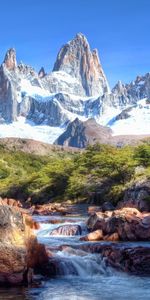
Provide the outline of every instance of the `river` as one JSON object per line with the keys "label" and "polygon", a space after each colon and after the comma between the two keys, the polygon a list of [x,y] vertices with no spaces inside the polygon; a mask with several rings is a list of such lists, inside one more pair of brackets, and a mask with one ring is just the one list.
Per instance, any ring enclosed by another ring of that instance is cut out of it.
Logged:
{"label": "river", "polygon": [[[45,280],[44,278],[40,278],[41,283],[39,287],[17,288],[6,289],[0,288],[0,299],[9,300],[89,300],[127,300],[131,299],[138,300],[150,300],[150,278],[130,275],[117,271],[105,265],[105,263],[101,258],[99,254],[93,254],[85,252],[79,248],[84,243],[79,240],[79,236],[51,236],[50,233],[53,229],[63,224],[79,224],[82,228],[82,233],[85,234],[86,232],[85,222],[86,216],[79,217],[68,217],[68,222],[66,217],[62,218],[63,223],[59,224],[53,224],[49,223],[55,217],[41,217],[35,217],[36,220],[41,223],[41,227],[36,233],[39,241],[45,244],[53,253],[61,263],[59,264],[57,277]],[[62,245],[68,245],[61,250],[58,248]],[[148,242],[147,244],[148,248],[150,246]],[[131,246],[135,246],[132,242]]]}

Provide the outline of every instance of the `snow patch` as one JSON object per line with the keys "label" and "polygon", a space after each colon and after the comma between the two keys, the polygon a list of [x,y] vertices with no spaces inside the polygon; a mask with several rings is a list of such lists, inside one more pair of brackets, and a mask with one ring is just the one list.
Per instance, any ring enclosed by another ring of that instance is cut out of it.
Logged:
{"label": "snow patch", "polygon": [[65,72],[63,71],[53,71],[52,74],[52,76],[60,81],[62,81],[66,82],[70,84],[74,84],[79,82],[78,81],[77,78],[73,77]]}
{"label": "snow patch", "polygon": [[146,135],[150,134],[150,125],[149,127],[150,121],[150,103],[149,105],[146,101],[147,99],[145,98],[143,99],[138,101],[138,104],[134,107],[132,107],[132,110],[128,113],[130,117],[126,119],[117,120],[113,122],[111,126],[110,126],[113,131],[113,135]]}
{"label": "snow patch", "polygon": [[24,93],[25,95],[30,96],[36,99],[41,101],[45,101],[50,100],[53,96],[55,94],[49,94],[51,93],[47,90],[38,86],[33,86],[30,81],[26,79],[22,79],[21,82],[21,93]]}
{"label": "snow patch", "polygon": [[53,144],[56,139],[63,133],[65,129],[63,128],[58,127],[54,127],[43,125],[38,126],[36,125],[32,122],[27,122],[25,118],[23,117],[19,117],[17,121],[10,124],[1,124],[0,127],[0,138],[11,137],[22,138],[31,139],[39,141],[46,143]]}

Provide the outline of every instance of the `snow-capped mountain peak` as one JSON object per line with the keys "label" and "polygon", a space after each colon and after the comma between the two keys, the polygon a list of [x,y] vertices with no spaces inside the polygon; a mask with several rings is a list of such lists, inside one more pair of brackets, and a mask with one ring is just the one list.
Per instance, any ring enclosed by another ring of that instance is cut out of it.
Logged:
{"label": "snow-capped mountain peak", "polygon": [[82,122],[94,118],[98,124],[111,127],[115,135],[120,134],[145,133],[149,133],[148,125],[149,117],[150,77],[150,72],[143,76],[138,76],[135,80],[128,84],[123,84],[120,80],[116,85],[111,92],[100,62],[97,49],[92,50],[85,36],[81,32],[61,48],[57,56],[53,71],[47,74],[42,66],[38,73],[30,66],[23,63],[17,64],[16,53],[15,49],[9,49],[5,56],[4,61],[0,67],[0,137],[10,136],[25,137],[33,138],[51,143],[64,131],[68,123],[73,121],[77,118]]}

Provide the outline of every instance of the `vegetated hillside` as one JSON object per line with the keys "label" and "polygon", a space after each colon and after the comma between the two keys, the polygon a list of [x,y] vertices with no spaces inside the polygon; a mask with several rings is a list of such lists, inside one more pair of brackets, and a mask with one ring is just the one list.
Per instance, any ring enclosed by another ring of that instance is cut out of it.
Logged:
{"label": "vegetated hillside", "polygon": [[111,201],[115,204],[122,199],[124,191],[134,183],[143,179],[150,177],[150,146],[148,142],[136,147],[128,146],[121,148],[117,148],[107,145],[101,145],[97,144],[93,146],[89,146],[85,151],[72,153],[61,151],[53,151],[47,156],[41,156],[14,150],[9,150],[4,145],[0,144],[0,195],[20,199],[28,204],[39,203],[44,203],[48,201],[61,201],[69,199],[73,201],[79,200],[86,201],[90,199],[95,201],[99,204],[107,200]]}

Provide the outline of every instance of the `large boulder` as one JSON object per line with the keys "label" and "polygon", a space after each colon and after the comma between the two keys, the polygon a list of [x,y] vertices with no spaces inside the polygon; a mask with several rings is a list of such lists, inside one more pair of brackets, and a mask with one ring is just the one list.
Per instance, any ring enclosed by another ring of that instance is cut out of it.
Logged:
{"label": "large boulder", "polygon": [[28,216],[22,214],[18,208],[14,208],[7,205],[0,205],[0,258],[0,284],[15,285],[26,284],[33,280],[33,272],[35,269],[40,270],[40,266],[48,262],[48,258],[46,252],[45,247],[37,242],[37,240],[30,226]]}

